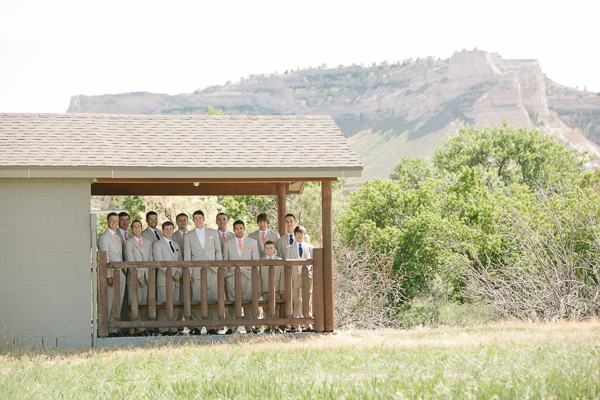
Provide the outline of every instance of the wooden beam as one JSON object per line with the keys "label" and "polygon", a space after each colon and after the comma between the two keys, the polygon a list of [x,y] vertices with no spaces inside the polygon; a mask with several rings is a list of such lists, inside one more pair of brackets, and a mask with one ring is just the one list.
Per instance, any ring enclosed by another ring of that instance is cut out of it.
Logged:
{"label": "wooden beam", "polygon": [[211,320],[170,321],[123,321],[111,322],[108,324],[109,328],[170,328],[187,327],[191,328],[196,327],[214,327],[219,328],[223,326],[231,327],[236,326],[242,326],[263,325],[283,325],[314,324],[314,318],[275,318],[273,319],[263,319]]}
{"label": "wooden beam", "polygon": [[[277,199],[277,203],[278,225],[278,230],[280,235],[283,236],[286,234],[285,219],[286,212],[286,184],[280,183],[276,183]],[[287,184],[287,191],[289,191],[289,184]]]}
{"label": "wooden beam", "polygon": [[331,333],[334,329],[333,276],[333,255],[332,232],[332,188],[331,181],[327,180],[321,180],[322,194],[322,232],[323,254],[323,294],[324,316],[324,330]]}
{"label": "wooden beam", "polygon": [[206,183],[196,186],[192,183],[100,183],[98,182],[91,185],[91,194],[97,196],[114,196],[118,195],[129,196],[177,196],[181,195],[190,196],[230,196],[241,195],[248,196],[269,195],[273,196],[277,195],[276,187],[276,183]]}
{"label": "wooden beam", "polygon": [[323,181],[324,180],[336,181],[338,178],[97,178],[97,183],[192,183],[196,182],[203,183],[275,183],[279,182],[283,183],[296,182]]}
{"label": "wooden beam", "polygon": [[314,329],[317,332],[324,332],[324,317],[323,294],[323,248],[315,248],[313,252],[314,261],[313,270],[313,315],[315,320]]}
{"label": "wooden beam", "polygon": [[97,272],[98,278],[97,293],[98,297],[97,302],[98,335],[100,337],[108,336],[108,323],[109,315],[107,293],[108,288],[107,279],[108,274],[107,271],[107,251],[99,251],[97,254]]}

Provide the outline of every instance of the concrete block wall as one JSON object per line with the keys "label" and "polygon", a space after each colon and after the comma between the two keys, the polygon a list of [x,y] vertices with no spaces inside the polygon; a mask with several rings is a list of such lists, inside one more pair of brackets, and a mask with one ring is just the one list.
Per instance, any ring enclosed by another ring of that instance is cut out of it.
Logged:
{"label": "concrete block wall", "polygon": [[91,244],[90,211],[91,180],[87,179],[0,179],[0,341],[24,346],[63,347],[82,347],[91,345]]}

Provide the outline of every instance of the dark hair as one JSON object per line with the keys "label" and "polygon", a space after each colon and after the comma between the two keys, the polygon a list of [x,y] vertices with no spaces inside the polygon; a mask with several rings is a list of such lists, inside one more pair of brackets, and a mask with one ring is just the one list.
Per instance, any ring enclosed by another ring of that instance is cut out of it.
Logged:
{"label": "dark hair", "polygon": [[216,219],[218,219],[219,216],[222,215],[226,216],[227,219],[227,215],[225,213],[221,212],[216,215]]}
{"label": "dark hair", "polygon": [[198,210],[197,210],[193,213],[193,217],[197,215],[200,215],[204,217],[205,216],[203,212],[204,211]]}
{"label": "dark hair", "polygon": [[136,219],[137,220],[134,220],[131,224],[131,226],[132,228],[134,223],[139,223],[142,227],[142,225],[141,221],[140,221]]}
{"label": "dark hair", "polygon": [[157,216],[157,213],[155,211],[151,211],[146,214],[146,219],[149,219],[149,217],[155,215]]}
{"label": "dark hair", "polygon": [[163,231],[166,226],[170,226],[174,227],[174,225],[171,221],[167,221],[162,224]]}
{"label": "dark hair", "polygon": [[294,214],[289,213],[285,215],[284,220],[288,217],[290,217],[290,216],[294,218],[294,221],[296,221],[296,218]]}
{"label": "dark hair", "polygon": [[268,223],[270,222],[269,219],[268,215],[266,213],[262,213],[257,216],[257,223],[262,221],[266,221]]}
{"label": "dark hair", "polygon": [[130,217],[130,215],[126,212],[122,212],[118,214],[119,218],[122,217],[126,217],[124,216]]}
{"label": "dark hair", "polygon": [[182,217],[182,216],[186,217],[187,220],[188,218],[188,217],[186,213],[179,213],[176,217],[176,221],[180,218],[178,217]]}
{"label": "dark hair", "polygon": [[294,235],[299,232],[304,233],[302,234],[306,234],[306,230],[303,226],[299,225],[295,227],[294,231]]}
{"label": "dark hair", "polygon": [[271,245],[276,246],[274,242],[270,240],[268,240],[264,243],[264,247],[268,246],[266,245]]}
{"label": "dark hair", "polygon": [[233,225],[234,229],[236,225],[240,225],[240,224],[245,227],[245,225],[243,221],[241,220],[236,220]]}
{"label": "dark hair", "polygon": [[107,221],[111,218],[109,217],[116,216],[118,219],[118,214],[114,212],[112,212],[108,214],[107,217]]}

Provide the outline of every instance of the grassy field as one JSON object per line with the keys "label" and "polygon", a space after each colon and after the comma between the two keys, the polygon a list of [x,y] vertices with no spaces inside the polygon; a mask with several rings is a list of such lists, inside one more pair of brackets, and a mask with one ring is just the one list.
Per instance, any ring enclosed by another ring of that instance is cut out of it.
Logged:
{"label": "grassy field", "polygon": [[0,398],[79,399],[129,398],[152,399],[201,398],[454,398],[472,398],[585,399],[600,398],[600,322],[539,324],[505,322],[464,328],[450,328],[368,331],[340,331],[337,335],[317,336],[299,340],[280,335],[245,337],[218,344],[202,343],[173,344],[151,347],[69,351],[65,350],[49,351],[3,348],[0,355]]}

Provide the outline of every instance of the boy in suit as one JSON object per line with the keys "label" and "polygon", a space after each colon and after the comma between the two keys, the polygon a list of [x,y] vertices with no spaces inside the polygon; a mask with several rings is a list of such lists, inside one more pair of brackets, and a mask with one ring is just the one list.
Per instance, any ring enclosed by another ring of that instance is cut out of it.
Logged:
{"label": "boy in suit", "polygon": [[[275,266],[274,269],[275,273],[275,277],[274,281],[275,285],[275,299],[282,298],[285,290],[285,281],[284,266]],[[261,267],[259,275],[259,290],[261,298],[268,300],[269,298],[269,291],[270,289],[268,285],[269,282],[268,277],[270,267]],[[264,247],[265,255],[260,259],[265,260],[281,260],[281,258],[275,255],[276,249],[276,244],[270,240],[265,242]],[[264,333],[272,333],[270,332],[278,333],[279,329],[274,326],[270,326],[265,329]],[[275,318],[278,318],[280,314],[280,307],[275,307]],[[270,316],[266,315],[268,311],[268,306],[263,308],[263,314],[266,318],[270,318]]]}
{"label": "boy in suit", "polygon": [[154,243],[160,240],[163,236],[161,231],[157,229],[158,221],[158,217],[156,212],[151,211],[146,214],[146,221],[148,226],[142,233],[142,237]]}
{"label": "boy in suit", "polygon": [[[286,251],[287,247],[293,244],[295,239],[294,236],[294,230],[296,227],[296,217],[292,214],[286,214],[284,221],[287,233],[280,238],[276,243],[277,247],[277,254],[285,260],[286,258]],[[304,243],[310,244],[310,239],[308,235],[304,235]]]}
{"label": "boy in suit", "polygon": [[[172,240],[172,235],[174,230],[174,226],[172,222],[168,221],[162,224],[163,234],[163,238],[153,245],[153,253],[155,261],[182,261],[182,253],[178,244]],[[159,268],[157,271],[156,284],[157,288],[156,292],[157,302],[166,302],[166,285],[172,285],[173,289],[173,300],[178,302],[179,296],[179,289],[180,285],[179,280],[182,274],[181,268],[172,269],[172,276],[166,276],[166,268]],[[166,309],[156,309],[157,321],[167,321]],[[172,335],[177,333],[176,327],[161,331],[162,336]],[[175,318],[178,315],[174,313]]]}
{"label": "boy in suit", "polygon": [[257,216],[257,220],[258,230],[247,236],[257,241],[260,254],[260,257],[263,258],[265,254],[264,248],[264,244],[268,241],[272,241],[275,243],[279,240],[280,236],[278,232],[275,231],[268,228],[269,222],[269,218],[267,214],[262,213]]}
{"label": "boy in suit", "polygon": [[[234,222],[234,228],[235,238],[229,240],[225,242],[224,251],[224,260],[258,260],[260,256],[256,240],[250,238],[245,236],[245,225],[243,221],[238,220]],[[241,267],[241,296],[243,301],[247,301],[252,300],[251,267]],[[235,279],[234,275],[235,267],[230,267],[226,275],[228,299],[235,300]],[[243,310],[245,319],[252,318],[251,307],[244,307]],[[258,330],[250,326],[245,326],[246,333],[253,332],[257,334]]]}
{"label": "boy in suit", "polygon": [[[152,242],[142,238],[142,224],[139,220],[135,220],[131,225],[133,233],[128,240],[124,242],[124,261],[138,262],[145,261],[154,261]],[[148,302],[148,268],[137,268],[138,278],[137,283],[129,282],[129,293],[131,293],[131,284],[138,284],[138,302]],[[139,309],[138,321],[145,321],[149,320],[149,316],[148,309]],[[139,328],[135,330],[137,334],[143,333],[142,329]]]}
{"label": "boy in suit", "polygon": [[[204,225],[205,220],[204,213],[200,210],[196,210],[193,215],[193,221],[195,228],[186,238],[184,245],[184,261],[210,260],[222,260],[222,251],[217,231]],[[207,301],[217,301],[218,297],[217,278],[217,272],[218,268],[212,267],[207,270]],[[191,287],[191,301],[201,301],[200,267],[191,269],[190,277]],[[208,319],[214,320],[218,319],[217,310],[214,308],[208,308]],[[192,309],[191,320],[201,320],[201,311],[198,309]],[[219,330],[213,329],[208,329],[206,334],[217,334]],[[196,335],[201,333],[200,329],[196,328],[189,333]]]}
{"label": "boy in suit", "polygon": [[[296,267],[292,267],[293,318],[303,317],[302,310],[301,301],[309,301],[309,309],[310,317],[312,317],[312,266],[308,266],[309,288],[309,299],[302,299],[302,274],[301,274],[303,266],[298,266]],[[313,259],[313,246],[304,242],[304,238],[306,234],[306,229],[302,226],[297,226],[294,230],[294,235],[295,239],[293,244],[287,247],[286,252],[286,260],[291,259]],[[293,333],[297,329],[293,327],[290,329]],[[313,327],[309,327],[309,332]]]}
{"label": "boy in suit", "polygon": [[[122,240],[120,240],[117,233],[118,221],[118,215],[115,213],[109,213],[107,217],[107,229],[102,234],[99,239],[98,246],[99,251],[107,251],[107,262],[122,262],[123,246]],[[109,322],[114,321],[113,309],[114,295],[119,296],[122,305],[123,304],[126,282],[126,276],[123,269],[108,269],[107,285],[108,283],[107,294],[109,317]],[[120,293],[116,294],[113,293],[113,286],[114,282],[113,277],[115,274],[119,274],[120,284]],[[114,328],[109,328],[109,337],[124,336]]]}

